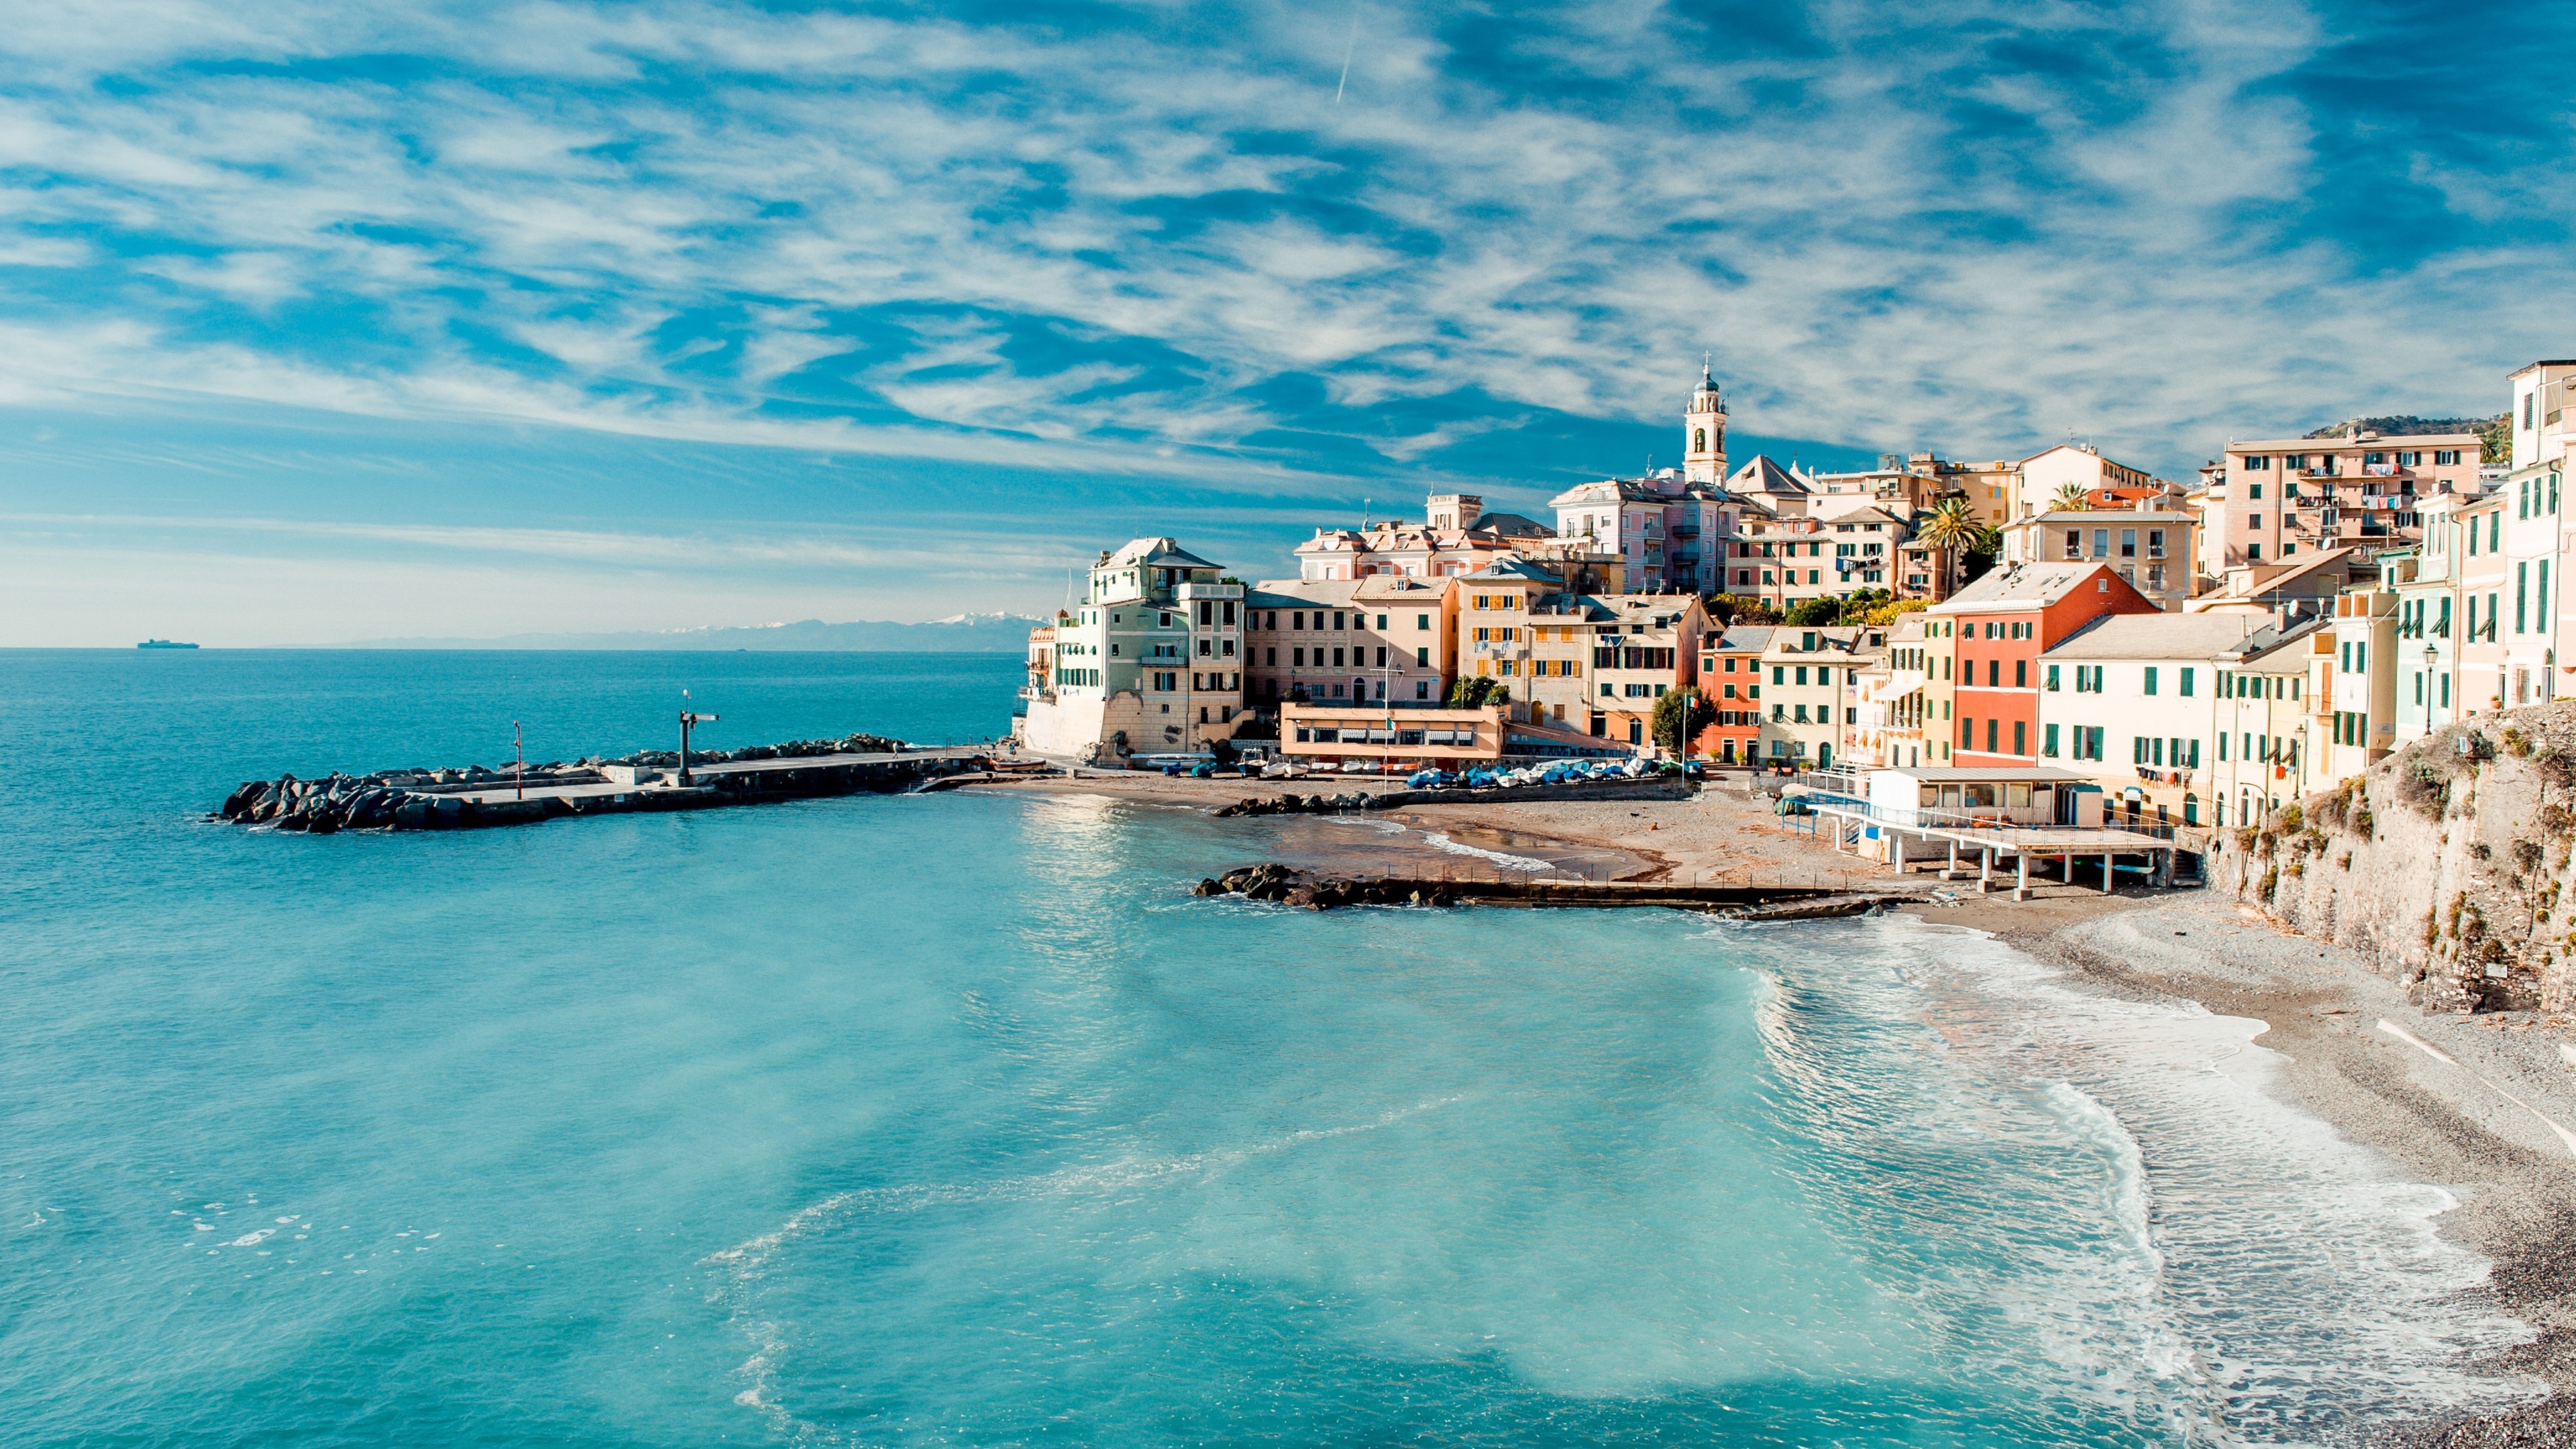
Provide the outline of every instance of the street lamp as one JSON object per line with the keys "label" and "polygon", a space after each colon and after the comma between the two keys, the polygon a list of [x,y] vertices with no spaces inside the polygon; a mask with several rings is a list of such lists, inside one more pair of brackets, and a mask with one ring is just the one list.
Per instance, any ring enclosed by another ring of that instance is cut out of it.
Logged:
{"label": "street lamp", "polygon": [[[719,715],[694,713],[685,709],[679,714],[680,738],[679,765],[677,783],[684,786],[691,782],[689,767],[690,735],[694,724],[718,721]],[[684,690],[683,695],[684,700],[689,698],[688,692]]]}
{"label": "street lamp", "polygon": [[2433,678],[2439,658],[2439,652],[2436,646],[2428,641],[2423,652],[2425,667],[2423,685],[2427,732],[2433,728],[2433,716],[2435,693]]}

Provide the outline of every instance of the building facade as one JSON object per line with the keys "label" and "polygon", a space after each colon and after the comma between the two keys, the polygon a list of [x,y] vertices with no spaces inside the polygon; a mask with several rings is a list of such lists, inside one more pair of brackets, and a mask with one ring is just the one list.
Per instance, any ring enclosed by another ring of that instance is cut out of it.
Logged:
{"label": "building facade", "polygon": [[2110,564],[2058,562],[1999,567],[1928,610],[1928,618],[1956,628],[1938,642],[1956,676],[1949,691],[1957,716],[1949,726],[1943,763],[1978,768],[2037,761],[2041,654],[2052,645],[2103,614],[2160,612],[2153,602],[2120,579]]}
{"label": "building facade", "polygon": [[2204,497],[2201,571],[2214,577],[2233,567],[2295,560],[2298,556],[2350,546],[2365,555],[2417,542],[2421,500],[2437,494],[2478,492],[2479,439],[2473,433],[2390,436],[2356,430],[2335,438],[2231,441]]}
{"label": "building facade", "polygon": [[1245,586],[1224,580],[1222,567],[1184,551],[1170,538],[1141,538],[1101,556],[1091,569],[1082,602],[1031,634],[1031,678],[1015,730],[1025,748],[1048,755],[1195,753],[1232,734],[1243,710]]}
{"label": "building facade", "polygon": [[1732,626],[1703,633],[1697,685],[1711,702],[1717,717],[1693,742],[1694,755],[1726,764],[1752,764],[1759,758],[1763,719],[1762,692],[1762,658],[1776,630],[1766,626]]}
{"label": "building facade", "polygon": [[2046,511],[2009,523],[2001,529],[2001,564],[2096,561],[2110,563],[2125,581],[2167,611],[2179,611],[2194,596],[2197,518],[2188,512],[2161,510],[2103,510]]}

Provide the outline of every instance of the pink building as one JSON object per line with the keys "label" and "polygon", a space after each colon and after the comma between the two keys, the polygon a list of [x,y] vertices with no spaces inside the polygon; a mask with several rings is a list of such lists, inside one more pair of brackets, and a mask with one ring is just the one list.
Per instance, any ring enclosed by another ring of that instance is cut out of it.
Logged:
{"label": "pink building", "polygon": [[2444,493],[2476,494],[2480,440],[2472,433],[2395,436],[2356,430],[2334,438],[2228,442],[2223,464],[2211,471],[2204,501],[2201,572],[2214,577],[2241,565],[2298,561],[2299,556],[2351,545],[2364,562],[2374,552],[2416,544],[2422,535],[2416,500]]}

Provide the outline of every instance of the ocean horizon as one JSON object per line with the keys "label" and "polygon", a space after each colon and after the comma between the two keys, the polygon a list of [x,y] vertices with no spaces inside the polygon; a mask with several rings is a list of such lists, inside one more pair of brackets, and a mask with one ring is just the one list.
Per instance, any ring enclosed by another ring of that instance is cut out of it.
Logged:
{"label": "ocean horizon", "polygon": [[0,651],[0,818],[15,846],[0,886],[12,1048],[0,1056],[0,1409],[11,1443],[1134,1445],[1228,1443],[2131,1445],[2346,1442],[2376,1425],[2509,1403],[2526,1386],[2473,1373],[2476,1356],[2529,1335],[2478,1295],[2486,1263],[2435,1232],[2449,1195],[2407,1180],[2274,1095],[2257,1022],[2086,995],[2002,942],[1904,916],[1744,927],[1666,911],[1298,910],[1187,894],[1202,874],[1318,846],[1314,820],[1234,820],[1094,796],[869,796],[460,833],[273,835],[204,818],[244,779],[506,761],[516,719],[532,762],[668,746],[684,688],[710,748],[864,731],[941,744],[1003,733],[1023,665],[1009,654]]}

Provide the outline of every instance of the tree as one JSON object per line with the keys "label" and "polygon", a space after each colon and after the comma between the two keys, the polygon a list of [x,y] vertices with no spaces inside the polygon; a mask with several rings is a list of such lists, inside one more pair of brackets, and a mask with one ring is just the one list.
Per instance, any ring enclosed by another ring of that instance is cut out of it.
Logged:
{"label": "tree", "polygon": [[1669,691],[1657,700],[1651,720],[1651,734],[1655,742],[1673,751],[1677,757],[1687,755],[1687,742],[1716,721],[1716,709],[1708,697],[1693,685]]}
{"label": "tree", "polygon": [[2079,483],[2070,481],[2060,485],[2051,499],[2051,510],[2056,511],[2091,511],[2092,505],[2089,492]]}
{"label": "tree", "polygon": [[1453,682],[1447,702],[1453,708],[1471,709],[1509,702],[1508,688],[1492,677],[1462,675]]}
{"label": "tree", "polygon": [[1929,607],[1929,601],[1918,599],[1895,600],[1891,599],[1870,606],[1855,616],[1847,614],[1856,623],[1878,627],[1892,627],[1903,614],[1923,611]]}
{"label": "tree", "polygon": [[1703,604],[1712,625],[1721,628],[1739,625],[1773,625],[1781,622],[1780,614],[1761,599],[1749,596],[1720,594],[1705,597]]}
{"label": "tree", "polygon": [[1842,601],[1836,597],[1826,596],[1800,601],[1788,611],[1785,622],[1792,627],[1803,628],[1830,627],[1842,621]]}
{"label": "tree", "polygon": [[1956,586],[1954,580],[1958,565],[1988,531],[1970,504],[1963,497],[1944,500],[1928,512],[1917,532],[1924,542],[1941,553],[1942,596],[1946,597]]}
{"label": "tree", "polygon": [[2507,413],[2475,427],[2481,441],[2480,458],[2481,463],[2509,463],[2511,459],[2511,415]]}

